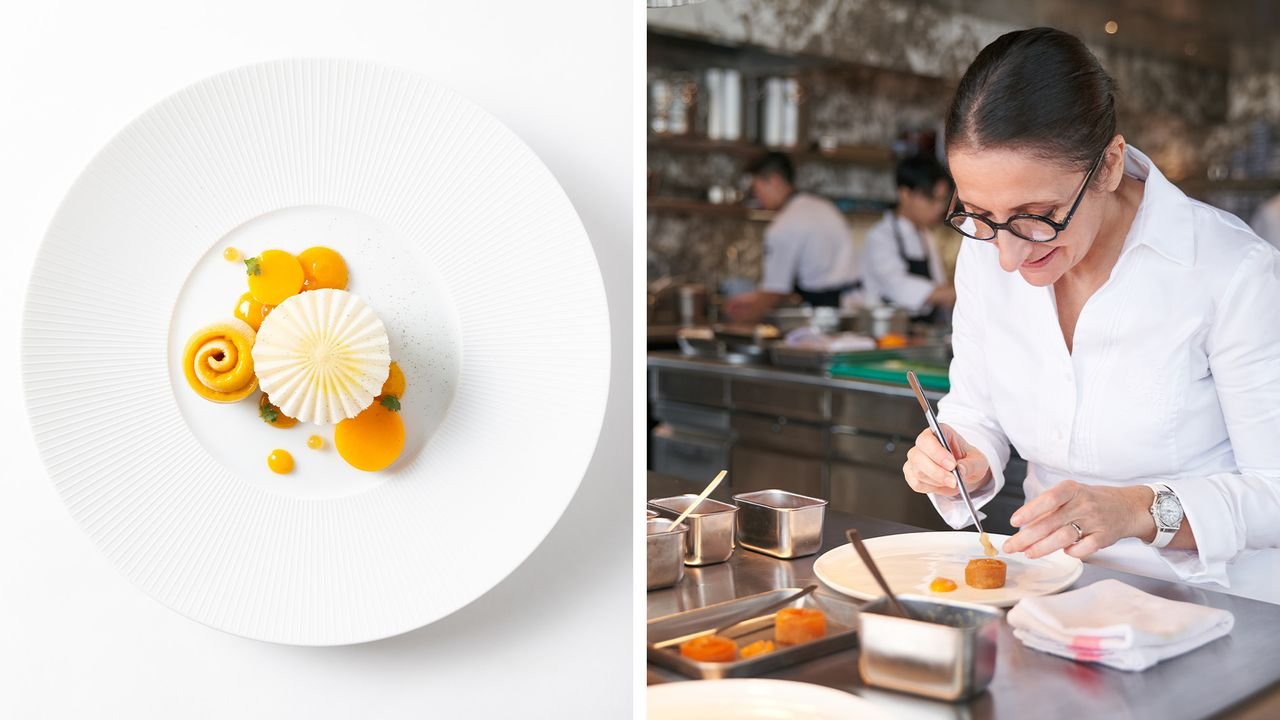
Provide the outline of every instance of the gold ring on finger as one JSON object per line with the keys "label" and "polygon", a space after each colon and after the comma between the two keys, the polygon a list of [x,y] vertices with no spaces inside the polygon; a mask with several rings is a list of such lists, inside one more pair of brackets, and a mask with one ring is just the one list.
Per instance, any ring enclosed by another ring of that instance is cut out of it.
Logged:
{"label": "gold ring on finger", "polygon": [[1075,530],[1076,534],[1076,538],[1072,543],[1073,545],[1079,542],[1083,539],[1085,533],[1079,524],[1075,521],[1071,521],[1068,525]]}

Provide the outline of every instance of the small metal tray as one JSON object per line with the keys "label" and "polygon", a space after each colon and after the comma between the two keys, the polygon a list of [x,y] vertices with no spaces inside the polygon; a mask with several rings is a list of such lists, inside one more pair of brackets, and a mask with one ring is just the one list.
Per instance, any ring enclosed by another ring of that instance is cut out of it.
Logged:
{"label": "small metal tray", "polygon": [[[711,630],[754,606],[763,608],[797,592],[801,588],[782,588],[750,596],[650,620],[647,627],[647,653],[649,661],[692,678],[713,679],[756,676],[852,647],[857,644],[856,629],[858,606],[848,598],[816,592],[797,600],[792,606],[820,609],[827,617],[827,634],[818,640],[794,646],[780,646],[772,652],[748,659],[725,663],[694,661],[681,656],[678,645],[660,649],[653,647],[656,643],[694,633]],[[730,635],[741,647],[756,640],[773,640],[775,609],[730,630]]]}

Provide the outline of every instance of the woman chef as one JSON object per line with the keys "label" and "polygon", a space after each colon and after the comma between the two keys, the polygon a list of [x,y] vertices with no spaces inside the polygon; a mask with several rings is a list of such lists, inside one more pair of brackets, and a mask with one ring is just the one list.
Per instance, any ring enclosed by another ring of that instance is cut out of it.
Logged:
{"label": "woman chef", "polygon": [[[946,119],[946,149],[957,195],[946,222],[966,236],[958,260],[950,393],[940,402],[940,416],[964,480],[980,505],[1001,489],[1011,442],[1030,465],[1024,484],[1027,501],[1010,519],[1018,531],[1002,548],[1036,558],[1057,550],[1139,573],[1223,586],[1232,592],[1280,603],[1280,251],[1260,239],[1236,217],[1187,197],[1117,131],[1114,82],[1080,40],[1059,30],[1039,28],[1005,34],[982,50],[962,78]],[[959,528],[970,522],[950,473],[956,462],[927,430],[920,434],[903,470],[910,487],[929,496],[948,524]]]}

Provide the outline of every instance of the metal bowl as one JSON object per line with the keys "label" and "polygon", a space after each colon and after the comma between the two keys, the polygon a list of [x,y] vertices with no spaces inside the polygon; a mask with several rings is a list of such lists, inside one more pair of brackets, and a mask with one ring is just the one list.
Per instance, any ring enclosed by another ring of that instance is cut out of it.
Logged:
{"label": "metal bowl", "polygon": [[865,605],[859,615],[858,634],[860,639],[859,672],[865,684],[937,699],[952,701],[970,697],[984,691],[993,677],[996,660],[996,641],[1003,612],[996,608],[978,604],[947,602],[916,596],[898,596],[912,618],[908,619],[892,614],[887,598],[881,598]]}

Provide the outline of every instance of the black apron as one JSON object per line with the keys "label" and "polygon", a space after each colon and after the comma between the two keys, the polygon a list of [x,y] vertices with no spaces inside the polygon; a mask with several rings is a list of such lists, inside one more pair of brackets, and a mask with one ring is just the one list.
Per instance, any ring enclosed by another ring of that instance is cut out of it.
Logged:
{"label": "black apron", "polygon": [[859,281],[836,288],[823,290],[806,290],[795,284],[792,290],[801,297],[802,301],[813,307],[840,307],[841,296],[845,293],[860,288],[862,283]]}
{"label": "black apron", "polygon": [[[900,257],[906,263],[908,274],[921,277],[933,283],[928,258],[929,249],[927,244],[922,237],[921,242],[925,255],[922,259],[912,259],[906,255],[903,237],[898,224],[898,217],[895,213],[891,213],[891,222]],[[912,315],[911,320],[916,321],[935,323],[941,319],[940,309],[935,307],[930,312],[918,315]],[[883,298],[885,303],[889,303],[888,298]]]}

